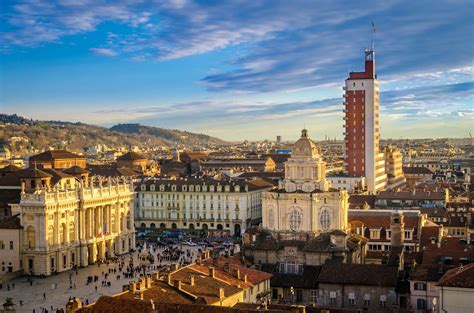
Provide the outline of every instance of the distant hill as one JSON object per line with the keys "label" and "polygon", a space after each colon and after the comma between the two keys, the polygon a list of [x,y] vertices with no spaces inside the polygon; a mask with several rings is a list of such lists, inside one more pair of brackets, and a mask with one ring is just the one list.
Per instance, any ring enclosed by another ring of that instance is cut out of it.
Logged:
{"label": "distant hill", "polygon": [[29,119],[16,115],[0,114],[0,146],[5,146],[13,152],[21,152],[32,149],[61,148],[79,152],[84,148],[100,144],[113,148],[133,146],[146,147],[162,146],[175,147],[183,147],[224,145],[228,143],[217,138],[202,134],[198,134],[185,131],[173,130],[136,124],[119,124],[109,128],[81,123],[75,123],[59,121],[41,121]]}

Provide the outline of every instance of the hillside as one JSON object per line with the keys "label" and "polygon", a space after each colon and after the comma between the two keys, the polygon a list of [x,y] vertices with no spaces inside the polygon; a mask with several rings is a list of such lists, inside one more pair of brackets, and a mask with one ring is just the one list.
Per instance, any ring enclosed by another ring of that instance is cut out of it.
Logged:
{"label": "hillside", "polygon": [[109,128],[79,123],[56,121],[41,121],[28,119],[15,115],[0,114],[0,146],[5,146],[15,153],[20,153],[29,150],[42,150],[48,148],[62,148],[77,152],[81,152],[86,147],[102,144],[112,148],[133,146],[146,147],[162,146],[175,147],[209,146],[228,144],[223,140],[202,134],[197,134],[185,131],[173,130],[136,124],[119,124]]}

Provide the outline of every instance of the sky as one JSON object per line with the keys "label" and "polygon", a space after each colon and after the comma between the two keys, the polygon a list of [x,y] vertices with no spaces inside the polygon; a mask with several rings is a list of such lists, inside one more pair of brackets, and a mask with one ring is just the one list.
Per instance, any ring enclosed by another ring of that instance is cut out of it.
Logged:
{"label": "sky", "polygon": [[295,140],[304,126],[317,141],[327,136],[343,139],[342,88],[349,72],[363,70],[363,50],[371,45],[371,22],[375,24],[376,69],[380,83],[381,137],[389,138],[468,137],[474,125],[474,1],[443,1],[297,1],[267,1],[115,0],[40,0],[14,1],[4,0],[0,5],[0,112],[37,119],[77,121],[109,127],[118,123],[134,123],[204,133],[227,140],[250,140],[273,139],[280,134],[284,140]]}

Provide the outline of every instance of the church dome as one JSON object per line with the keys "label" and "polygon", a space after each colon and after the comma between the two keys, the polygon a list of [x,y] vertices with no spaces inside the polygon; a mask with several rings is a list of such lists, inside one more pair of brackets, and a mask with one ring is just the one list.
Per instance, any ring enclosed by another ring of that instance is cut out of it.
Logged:
{"label": "church dome", "polygon": [[301,138],[295,143],[293,148],[292,157],[305,157],[312,158],[318,155],[318,148],[315,142],[312,141],[308,136],[307,130],[303,129],[302,131]]}

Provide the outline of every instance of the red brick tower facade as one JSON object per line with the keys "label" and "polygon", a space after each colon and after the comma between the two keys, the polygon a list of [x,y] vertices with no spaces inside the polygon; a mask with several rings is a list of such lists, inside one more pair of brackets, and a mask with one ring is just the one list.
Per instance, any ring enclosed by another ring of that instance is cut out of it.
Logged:
{"label": "red brick tower facade", "polygon": [[354,177],[365,177],[368,191],[372,192],[376,192],[385,188],[386,184],[385,163],[383,153],[380,153],[379,144],[379,84],[376,78],[375,70],[374,49],[367,49],[365,52],[365,68],[364,72],[351,72],[347,80],[344,88],[345,92],[344,110],[345,130],[344,134],[345,144],[345,162],[347,174]]}

